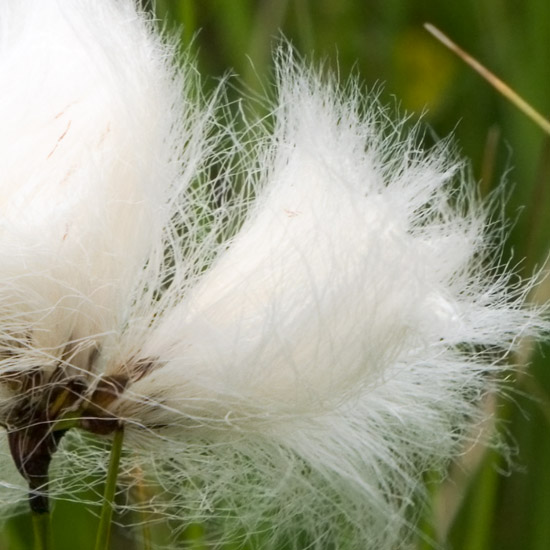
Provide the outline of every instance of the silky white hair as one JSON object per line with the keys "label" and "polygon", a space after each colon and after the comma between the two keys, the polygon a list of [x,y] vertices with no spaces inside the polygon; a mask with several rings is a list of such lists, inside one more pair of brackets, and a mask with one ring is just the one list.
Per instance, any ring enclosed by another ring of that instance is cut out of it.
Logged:
{"label": "silky white hair", "polygon": [[[152,23],[137,14],[132,2],[53,1],[7,0],[0,10],[0,73],[3,83],[0,113],[4,128],[0,135],[1,203],[0,240],[1,262],[2,331],[30,341],[23,357],[17,357],[14,370],[56,362],[68,343],[85,348],[90,337],[99,338],[128,321],[124,317],[131,302],[136,279],[152,254],[162,254],[162,237],[175,209],[173,203],[202,170],[209,144],[206,138],[209,110],[200,111],[190,98],[195,89],[193,69],[188,63],[176,68],[174,61],[175,46],[169,46],[153,33]],[[72,366],[84,368],[89,353],[72,359]],[[1,369],[12,369],[9,360]]]}
{"label": "silky white hair", "polygon": [[[425,472],[442,470],[464,446],[472,425],[484,419],[479,405],[522,337],[542,335],[549,325],[539,310],[524,306],[531,282],[519,282],[510,267],[500,261],[503,227],[491,204],[480,200],[464,164],[445,141],[429,151],[420,150],[418,130],[409,130],[355,84],[345,86],[296,60],[285,46],[277,56],[277,96],[272,109],[273,125],[241,119],[244,131],[221,114],[225,109],[202,99],[190,59],[175,64],[175,48],[158,37],[150,21],[127,0],[96,3],[91,0],[6,1],[0,8],[0,74],[7,85],[2,91],[0,146],[0,296],[0,373],[39,368],[80,374],[92,388],[100,379],[125,379],[125,388],[103,411],[126,424],[126,453],[120,478],[121,485],[146,487],[150,499],[137,498],[130,490],[126,507],[149,512],[149,518],[179,518],[181,527],[198,522],[205,524],[207,542],[216,548],[228,541],[251,539],[262,548],[394,548],[407,538]],[[77,473],[103,470],[106,455],[90,438],[72,429],[54,457],[50,493],[68,498],[91,480]],[[1,410],[6,417],[14,401],[13,388],[3,385]],[[6,479],[6,499],[13,499],[15,482]]]}

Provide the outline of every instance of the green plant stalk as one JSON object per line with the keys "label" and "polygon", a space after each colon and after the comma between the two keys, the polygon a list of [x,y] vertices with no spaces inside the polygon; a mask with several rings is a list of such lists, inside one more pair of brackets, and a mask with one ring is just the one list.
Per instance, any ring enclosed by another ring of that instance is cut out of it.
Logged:
{"label": "green plant stalk", "polygon": [[[151,530],[149,526],[150,522],[149,514],[146,510],[142,510],[141,513],[142,537],[142,550],[151,550],[152,546],[151,541]],[[140,504],[144,504],[147,499],[143,483],[142,473],[141,470],[138,470],[137,479],[137,488],[138,496]]]}
{"label": "green plant stalk", "polygon": [[196,15],[196,10],[192,0],[187,0],[175,5],[177,15],[179,21],[183,22],[183,31],[185,44],[191,44],[194,34],[197,30]]}
{"label": "green plant stalk", "polygon": [[124,429],[121,425],[114,433],[110,456],[110,459],[102,505],[101,513],[96,541],[95,550],[108,550],[111,530],[114,499],[122,449]]}
{"label": "green plant stalk", "polygon": [[431,550],[436,547],[437,534],[435,530],[434,509],[434,504],[436,489],[440,484],[440,475],[433,471],[429,471],[424,476],[424,485],[426,488],[426,501],[423,512],[419,519],[418,540],[417,538],[416,550]]}
{"label": "green plant stalk", "polygon": [[469,520],[464,545],[469,550],[483,550],[491,548],[492,543],[493,525],[497,503],[497,495],[499,474],[498,467],[502,459],[495,450],[489,450],[485,456],[478,473],[472,480],[476,485],[476,497],[471,504],[468,512]]}
{"label": "green plant stalk", "polygon": [[52,547],[51,541],[50,518],[50,514],[46,513],[32,512],[32,519],[34,539],[34,550],[50,550]]}

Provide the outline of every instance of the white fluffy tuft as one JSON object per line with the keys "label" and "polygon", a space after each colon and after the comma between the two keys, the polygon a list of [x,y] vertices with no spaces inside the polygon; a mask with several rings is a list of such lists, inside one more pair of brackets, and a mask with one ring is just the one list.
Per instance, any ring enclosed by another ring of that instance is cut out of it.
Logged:
{"label": "white fluffy tuft", "polygon": [[[132,288],[153,248],[159,245],[174,208],[172,203],[197,175],[208,147],[205,125],[209,112],[199,112],[183,92],[194,87],[190,68],[175,70],[173,49],[154,34],[151,23],[137,14],[131,1],[95,2],[88,0],[6,0],[0,9],[0,76],[2,83],[0,150],[0,224],[2,331],[20,340],[20,345],[35,356],[26,364],[18,356],[14,369],[57,362],[69,342],[81,348],[91,336],[101,336],[127,322],[123,315],[133,299]],[[85,369],[89,352],[72,364]],[[12,369],[9,360],[0,370]]]}
{"label": "white fluffy tuft", "polygon": [[[443,144],[426,153],[419,150],[417,137],[390,119],[374,98],[362,99],[357,88],[341,89],[283,53],[278,56],[278,92],[272,131],[251,125],[236,146],[233,127],[218,128],[218,138],[208,137],[213,106],[200,110],[179,92],[194,83],[187,60],[184,70],[175,68],[172,50],[153,34],[150,23],[136,13],[130,1],[7,1],[0,9],[0,74],[8,86],[2,90],[0,168],[1,324],[0,372],[40,367],[83,370],[91,387],[99,377],[126,377],[130,382],[105,412],[125,421],[129,451],[121,480],[129,485],[151,482],[152,501],[129,500],[128,506],[171,515],[184,523],[205,522],[209,542],[254,538],[261,548],[395,548],[407,532],[424,471],[443,468],[464,443],[470,424],[483,419],[477,405],[520,337],[542,334],[549,327],[538,311],[523,306],[530,283],[511,284],[512,272],[497,264],[503,229],[478,197],[464,167]],[[77,486],[73,471],[103,469],[104,454],[75,432],[66,439],[53,464],[51,494],[71,494]],[[87,354],[65,355],[70,343]],[[13,398],[7,395],[1,408],[8,414]],[[216,139],[228,148],[213,155]]]}

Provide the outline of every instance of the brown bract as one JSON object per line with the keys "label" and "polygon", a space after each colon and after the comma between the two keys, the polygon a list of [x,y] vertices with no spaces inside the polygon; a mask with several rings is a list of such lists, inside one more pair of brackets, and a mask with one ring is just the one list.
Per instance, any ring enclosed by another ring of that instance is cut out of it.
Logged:
{"label": "brown bract", "polygon": [[84,377],[69,375],[66,368],[58,366],[49,377],[43,369],[35,368],[20,372],[8,372],[0,377],[0,382],[16,393],[3,424],[7,432],[10,451],[17,469],[29,484],[29,501],[32,511],[39,513],[48,512],[48,499],[46,493],[48,481],[48,472],[51,461],[61,439],[70,427],[76,426],[96,434],[107,435],[113,432],[119,425],[119,419],[108,412],[108,408],[123,392],[129,381],[125,375],[101,376],[94,385],[90,386]]}

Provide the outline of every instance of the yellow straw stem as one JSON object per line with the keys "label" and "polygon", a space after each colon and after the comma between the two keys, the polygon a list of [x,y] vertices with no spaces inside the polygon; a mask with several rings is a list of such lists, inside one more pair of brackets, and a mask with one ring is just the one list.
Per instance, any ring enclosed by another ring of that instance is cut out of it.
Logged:
{"label": "yellow straw stem", "polygon": [[423,26],[437,39],[448,48],[455,53],[492,85],[497,90],[546,132],[550,135],[550,121],[537,111],[509,86],[461,48],[442,32],[431,24],[427,23]]}

